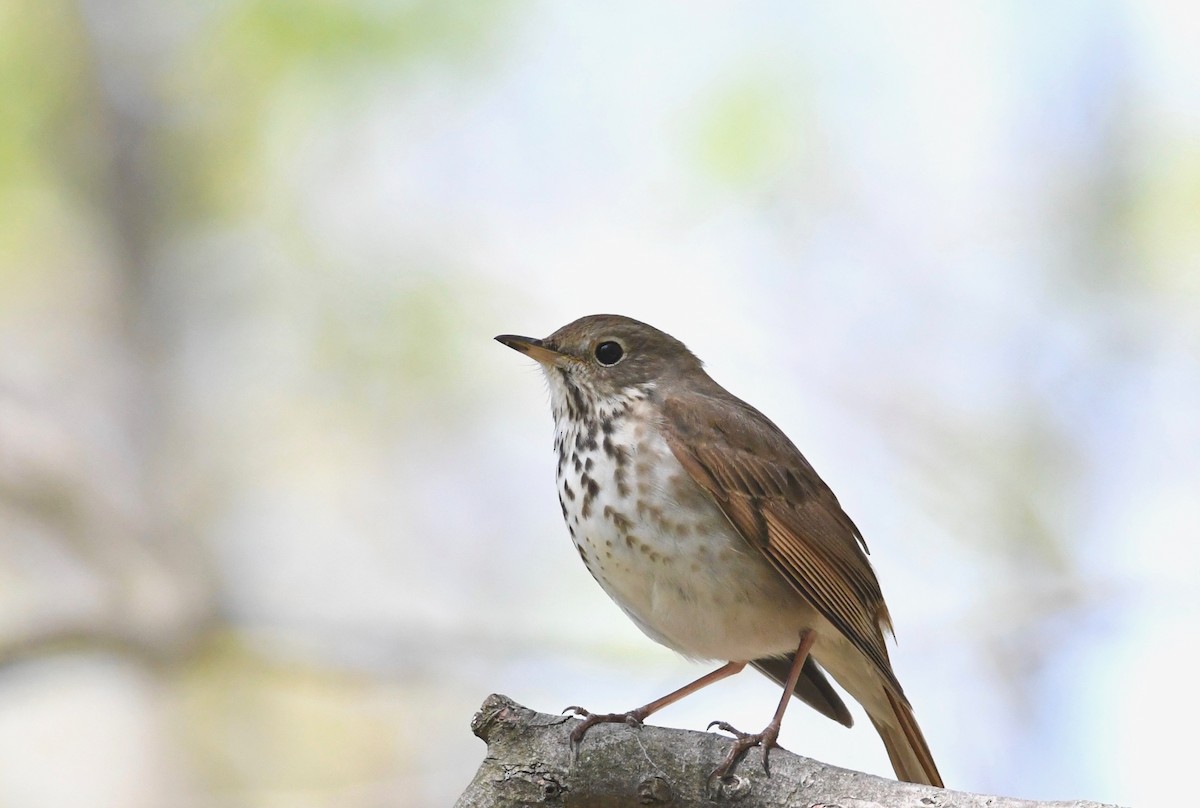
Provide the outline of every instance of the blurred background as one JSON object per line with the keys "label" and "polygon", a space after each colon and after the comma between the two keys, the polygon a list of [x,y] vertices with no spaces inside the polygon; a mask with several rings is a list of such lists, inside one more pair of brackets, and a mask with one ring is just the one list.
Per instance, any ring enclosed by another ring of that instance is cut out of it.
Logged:
{"label": "blurred background", "polygon": [[[765,411],[800,445],[865,533],[898,630],[893,660],[950,786],[1025,797],[1168,804],[1192,785],[1200,569],[1200,13],[1184,3],[673,4],[420,0],[6,0],[0,7],[0,783],[0,806],[449,806],[485,754],[467,725],[485,695],[498,691],[545,712],[576,703],[600,710],[630,709],[707,671],[646,640],[590,580],[559,519],[547,391],[535,364],[490,340],[498,332],[542,336],[584,313],[617,312],[643,319],[685,340],[722,384]],[[797,706],[784,725],[784,746],[835,764],[891,776],[882,746],[863,715],[850,731]],[[749,671],[663,712],[654,721],[695,730],[718,718],[753,731],[767,722],[779,691]]]}

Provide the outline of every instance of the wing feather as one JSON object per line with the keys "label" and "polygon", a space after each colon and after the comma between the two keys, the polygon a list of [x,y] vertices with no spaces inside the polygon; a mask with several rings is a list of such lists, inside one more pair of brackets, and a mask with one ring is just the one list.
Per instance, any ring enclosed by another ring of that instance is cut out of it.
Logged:
{"label": "wing feather", "polygon": [[669,447],[694,481],[710,494],[747,543],[759,550],[836,629],[846,636],[874,665],[897,695],[904,698],[889,661],[882,630],[891,626],[876,576],[869,564],[865,542],[830,490],[791,441],[761,413],[715,385],[710,394],[689,393],[664,400],[664,431]]}

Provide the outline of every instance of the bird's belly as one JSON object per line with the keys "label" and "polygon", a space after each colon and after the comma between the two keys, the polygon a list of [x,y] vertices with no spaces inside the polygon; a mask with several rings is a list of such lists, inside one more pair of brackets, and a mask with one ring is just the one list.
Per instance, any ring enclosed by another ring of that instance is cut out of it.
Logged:
{"label": "bird's belly", "polygon": [[812,608],[770,564],[768,560],[735,531],[717,505],[690,478],[664,442],[651,438],[635,443],[636,450],[623,457],[620,471],[615,458],[601,451],[581,458],[585,471],[577,482],[571,483],[571,461],[559,486],[564,515],[581,558],[610,597],[653,639],[691,658],[742,661],[794,651],[800,630],[816,626]]}
{"label": "bird's belly", "polygon": [[757,551],[750,547],[729,527],[714,520],[687,525],[686,516],[666,530],[652,522],[638,522],[624,531],[601,519],[582,520],[576,539],[587,566],[604,589],[649,637],[687,656],[700,659],[746,660],[794,651],[800,630],[813,624],[807,618],[807,605]]}

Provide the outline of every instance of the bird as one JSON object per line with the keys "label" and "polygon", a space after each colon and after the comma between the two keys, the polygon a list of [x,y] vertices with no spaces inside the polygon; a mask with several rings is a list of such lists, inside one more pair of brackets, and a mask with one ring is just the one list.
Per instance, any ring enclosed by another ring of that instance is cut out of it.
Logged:
{"label": "bird", "polygon": [[775,715],[760,733],[744,733],[721,720],[710,724],[735,736],[728,753],[712,774],[728,778],[746,751],[760,745],[766,773],[792,695],[849,728],[853,718],[826,673],[863,707],[882,740],[898,780],[942,787],[942,780],[924,736],[890,663],[885,637],[893,625],[861,533],[807,459],[769,418],[713,381],[695,355],[678,339],[645,323],[617,314],[583,316],[542,339],[506,334],[494,339],[537,361],[547,378],[555,427],[556,479],[562,516],[582,561],[605,592],[648,637],[690,659],[724,661],[723,666],[663,697],[626,712],[596,714],[576,705],[566,710],[583,718],[570,735],[576,749],[592,726],[607,722],[640,725],[648,716],[690,694],[752,666],[784,687]]}

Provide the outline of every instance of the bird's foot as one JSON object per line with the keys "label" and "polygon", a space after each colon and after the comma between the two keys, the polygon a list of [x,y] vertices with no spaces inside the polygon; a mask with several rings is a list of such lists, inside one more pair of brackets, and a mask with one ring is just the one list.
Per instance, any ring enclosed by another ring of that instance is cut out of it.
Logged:
{"label": "bird's foot", "polygon": [[762,749],[763,769],[769,777],[769,751],[778,746],[777,740],[780,730],[779,724],[773,721],[762,732],[753,734],[741,732],[726,722],[722,721],[714,721],[707,726],[710,730],[714,727],[734,735],[735,739],[728,753],[719,765],[713,771],[710,776],[725,779],[731,775],[742,755],[751,748],[759,745]]}
{"label": "bird's foot", "polygon": [[577,755],[579,746],[584,736],[593,726],[603,723],[623,723],[636,728],[640,728],[648,712],[641,708],[622,713],[595,714],[581,707],[572,705],[564,709],[563,713],[571,713],[584,719],[572,731],[570,735],[570,744],[573,755]]}

